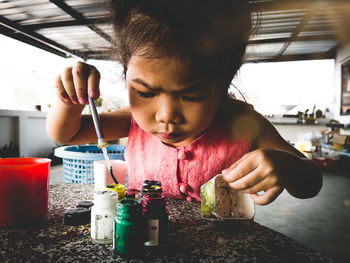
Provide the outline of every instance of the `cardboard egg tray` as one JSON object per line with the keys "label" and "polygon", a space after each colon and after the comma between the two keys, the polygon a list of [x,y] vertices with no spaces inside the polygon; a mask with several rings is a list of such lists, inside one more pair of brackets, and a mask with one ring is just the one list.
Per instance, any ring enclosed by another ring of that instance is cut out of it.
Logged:
{"label": "cardboard egg tray", "polygon": [[203,217],[215,217],[223,219],[253,219],[255,212],[255,206],[253,201],[249,194],[244,193],[241,191],[235,190],[230,188],[227,182],[223,180],[223,176],[220,174],[210,180],[205,184],[201,186],[201,213]]}

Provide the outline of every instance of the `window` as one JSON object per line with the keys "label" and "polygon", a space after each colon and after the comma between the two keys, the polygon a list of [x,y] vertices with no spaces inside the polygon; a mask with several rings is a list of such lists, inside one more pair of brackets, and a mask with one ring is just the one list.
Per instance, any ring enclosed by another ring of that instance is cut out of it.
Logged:
{"label": "window", "polygon": [[334,80],[334,60],[311,60],[307,61],[285,62],[245,64],[241,68],[233,82],[246,97],[247,102],[253,104],[256,110],[265,115],[278,114],[285,114],[289,108],[288,114],[295,114],[299,111],[303,112],[308,108],[311,112],[315,104],[317,109],[321,109],[324,112],[327,108],[330,109],[335,102],[333,82]]}

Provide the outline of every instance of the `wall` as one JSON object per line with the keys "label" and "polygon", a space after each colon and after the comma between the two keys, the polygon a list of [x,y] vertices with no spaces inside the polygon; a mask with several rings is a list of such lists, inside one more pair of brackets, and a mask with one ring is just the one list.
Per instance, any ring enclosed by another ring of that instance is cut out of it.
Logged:
{"label": "wall", "polygon": [[44,112],[7,110],[0,110],[0,147],[7,145],[12,141],[15,145],[19,147],[19,157],[48,157],[52,150],[52,148],[56,146],[54,142],[47,136],[45,127],[46,117],[47,113]]}
{"label": "wall", "polygon": [[350,60],[350,42],[349,44],[338,50],[337,53],[335,61],[334,82],[334,93],[336,97],[336,102],[333,109],[334,114],[334,118],[342,123],[346,123],[344,124],[350,123],[350,115],[346,116],[340,116],[340,108],[341,88],[341,64],[348,60]]}
{"label": "wall", "polygon": [[0,117],[0,147],[7,145],[11,142],[15,145],[18,146],[18,130],[19,120],[18,116],[6,116],[6,115]]}

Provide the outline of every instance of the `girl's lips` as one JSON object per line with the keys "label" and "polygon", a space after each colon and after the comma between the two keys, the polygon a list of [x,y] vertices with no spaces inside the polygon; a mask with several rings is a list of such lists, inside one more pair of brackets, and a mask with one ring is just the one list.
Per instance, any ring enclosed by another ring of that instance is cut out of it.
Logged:
{"label": "girl's lips", "polygon": [[174,139],[178,137],[178,135],[174,134],[160,133],[158,133],[159,136],[165,139]]}

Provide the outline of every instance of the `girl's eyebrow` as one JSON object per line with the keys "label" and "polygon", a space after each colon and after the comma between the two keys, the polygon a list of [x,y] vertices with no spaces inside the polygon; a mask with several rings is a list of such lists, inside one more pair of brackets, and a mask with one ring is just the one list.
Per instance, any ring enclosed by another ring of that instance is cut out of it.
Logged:
{"label": "girl's eyebrow", "polygon": [[[185,87],[182,89],[175,92],[176,93],[189,93],[198,91],[202,90],[206,90],[210,88],[208,87],[210,86],[199,83],[193,83],[195,84],[190,84]],[[133,78],[132,81],[142,85],[143,86],[153,91],[164,91],[164,89],[162,87],[158,86],[153,86],[147,83],[143,80],[139,78]]]}
{"label": "girl's eyebrow", "polygon": [[151,90],[153,90],[158,91],[163,89],[160,87],[153,86],[147,83],[141,79],[139,78],[135,78],[133,79],[132,80],[132,81],[142,85],[143,86]]}

